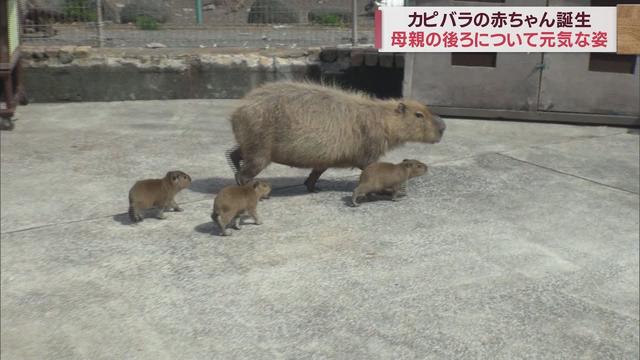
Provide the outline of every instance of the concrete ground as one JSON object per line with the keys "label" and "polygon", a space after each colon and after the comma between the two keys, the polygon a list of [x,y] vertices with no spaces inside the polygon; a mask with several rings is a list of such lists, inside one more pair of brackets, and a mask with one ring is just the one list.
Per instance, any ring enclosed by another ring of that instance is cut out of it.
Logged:
{"label": "concrete ground", "polygon": [[[321,193],[307,195],[301,184],[306,171],[273,165],[261,175],[274,185],[274,196],[258,205],[265,224],[245,226],[230,237],[219,237],[209,217],[214,192],[234,181],[223,154],[234,142],[226,119],[236,101],[202,100],[106,103],[38,104],[20,107],[15,131],[1,133],[1,312],[2,359],[124,359],[284,358],[393,359],[407,358],[482,359],[637,359],[639,355],[639,133],[617,128],[450,119],[443,142],[436,145],[413,144],[389,153],[387,159],[419,158],[431,166],[429,174],[410,183],[409,197],[397,203],[383,200],[352,208],[345,204],[358,176],[355,170],[331,170],[321,178]],[[169,169],[182,169],[193,176],[193,186],[177,196],[185,211],[167,214],[167,220],[149,219],[131,226],[125,214],[128,190],[136,179],[161,176]]]}

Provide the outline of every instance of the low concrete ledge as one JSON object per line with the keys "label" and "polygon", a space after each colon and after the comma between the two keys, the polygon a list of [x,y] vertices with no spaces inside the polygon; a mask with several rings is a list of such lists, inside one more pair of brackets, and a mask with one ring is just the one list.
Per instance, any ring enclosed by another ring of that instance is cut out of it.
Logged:
{"label": "low concrete ledge", "polygon": [[100,49],[83,46],[42,47],[36,46],[22,46],[22,59],[25,70],[24,82],[29,100],[37,102],[80,101],[103,101],[202,98],[240,98],[253,88],[263,82],[284,79],[317,79],[320,75],[320,49],[250,51],[241,49],[142,49],[138,48],[124,49]]}

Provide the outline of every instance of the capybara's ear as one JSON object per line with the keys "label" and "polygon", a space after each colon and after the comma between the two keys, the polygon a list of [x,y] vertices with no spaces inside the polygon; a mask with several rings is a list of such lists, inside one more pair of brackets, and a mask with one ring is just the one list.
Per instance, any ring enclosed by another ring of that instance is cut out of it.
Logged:
{"label": "capybara's ear", "polygon": [[411,160],[409,159],[403,159],[403,162],[407,162]]}
{"label": "capybara's ear", "polygon": [[400,102],[399,102],[397,107],[396,110],[397,113],[404,114],[406,110],[406,105],[404,103]]}
{"label": "capybara's ear", "polygon": [[260,186],[260,182],[256,181],[254,181],[253,186],[254,189],[256,189]]}

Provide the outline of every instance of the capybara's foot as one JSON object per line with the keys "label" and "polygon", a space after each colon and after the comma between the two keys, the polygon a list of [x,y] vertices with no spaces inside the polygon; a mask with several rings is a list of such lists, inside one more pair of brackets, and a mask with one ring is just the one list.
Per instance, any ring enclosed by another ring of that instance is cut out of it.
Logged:
{"label": "capybara's foot", "polygon": [[353,207],[357,207],[361,205],[357,202],[358,196],[359,195],[355,194],[352,196],[351,203]]}
{"label": "capybara's foot", "polygon": [[321,189],[321,188],[317,186],[316,187],[316,182],[310,181],[308,178],[304,183],[305,187],[306,186],[309,193],[316,193],[322,190]]}
{"label": "capybara's foot", "polygon": [[235,175],[236,183],[239,185],[244,185],[250,182],[253,178],[243,175],[240,173],[239,173]]}
{"label": "capybara's foot", "polygon": [[132,223],[134,223],[139,222],[143,220],[143,217],[142,217],[137,209],[131,206],[130,205],[128,212],[129,218]]}
{"label": "capybara's foot", "polygon": [[177,206],[172,209],[176,212],[180,212],[184,211],[184,209],[178,206]]}
{"label": "capybara's foot", "polygon": [[322,168],[318,169],[314,168],[311,172],[307,178],[304,183],[310,193],[321,191],[320,187],[315,186],[318,180],[323,173],[323,172],[327,170],[326,168]]}
{"label": "capybara's foot", "polygon": [[262,225],[262,223],[261,216],[260,218],[254,209],[253,211],[249,211],[249,215],[254,219],[254,224],[257,225]]}

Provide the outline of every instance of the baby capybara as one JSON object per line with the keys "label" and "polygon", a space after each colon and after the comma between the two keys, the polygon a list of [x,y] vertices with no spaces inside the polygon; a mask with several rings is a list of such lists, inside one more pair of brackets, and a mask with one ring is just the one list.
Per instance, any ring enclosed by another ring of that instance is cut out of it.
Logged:
{"label": "baby capybara", "polygon": [[304,183],[309,191],[314,191],[317,180],[326,169],[332,167],[357,167],[361,169],[376,161],[389,150],[408,142],[438,143],[445,132],[445,123],[436,115],[432,114],[424,104],[413,100],[379,100],[359,93],[311,83],[285,81],[266,84],[252,91],[244,99],[244,103],[231,115],[231,125],[238,145],[228,155],[236,174],[238,184],[244,184],[253,178],[272,162],[295,167],[313,169]]}
{"label": "baby capybara", "polygon": [[253,218],[257,226],[262,223],[257,213],[257,204],[259,200],[268,198],[271,191],[271,187],[267,182],[261,181],[253,181],[244,185],[236,186],[228,186],[224,188],[219,192],[214,201],[213,211],[211,217],[213,221],[217,223],[222,234],[226,236],[230,234],[226,228],[234,220],[234,228],[240,230],[240,216],[245,212]]}
{"label": "baby capybara", "polygon": [[143,219],[140,211],[154,207],[158,208],[156,215],[159,219],[165,219],[164,211],[169,208],[173,208],[174,211],[182,211],[175,201],[175,195],[180,191],[191,186],[191,177],[187,174],[181,171],[168,171],[163,179],[148,179],[139,181],[135,183],[129,192],[129,208],[128,212],[131,222],[137,222]]}
{"label": "baby capybara", "polygon": [[408,179],[422,175],[427,172],[427,165],[417,160],[404,159],[401,163],[397,164],[382,162],[374,163],[366,167],[360,175],[359,184],[355,189],[352,196],[352,202],[353,206],[360,206],[357,202],[358,197],[373,193],[381,192],[391,190],[392,200],[397,200],[397,196],[402,193],[406,194],[406,187]]}

